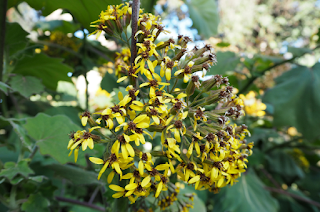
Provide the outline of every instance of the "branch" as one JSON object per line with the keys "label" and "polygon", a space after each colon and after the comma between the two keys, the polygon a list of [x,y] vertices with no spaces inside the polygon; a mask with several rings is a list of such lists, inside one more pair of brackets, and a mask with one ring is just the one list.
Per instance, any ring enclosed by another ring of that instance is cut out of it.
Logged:
{"label": "branch", "polygon": [[71,204],[81,205],[85,207],[91,208],[99,211],[105,212],[105,209],[102,207],[97,206],[89,203],[83,202],[76,200],[66,198],[62,197],[59,197],[57,196],[55,197],[57,201],[64,202],[73,203]]}
{"label": "branch", "polygon": [[264,174],[274,185],[275,186],[280,189],[281,189],[281,187],[279,183],[275,180],[269,172],[266,172],[268,171],[264,168],[260,168],[260,169]]}
{"label": "branch", "polygon": [[137,31],[138,27],[138,21],[140,6],[140,0],[133,0],[132,7],[132,15],[131,24],[132,28],[131,43],[131,57],[130,62],[131,66],[133,64],[137,54],[136,46],[136,42],[135,35]]}
{"label": "branch", "polygon": [[315,201],[311,200],[308,199],[295,194],[293,194],[282,189],[274,188],[265,186],[264,188],[267,190],[271,191],[272,192],[278,193],[289,196],[296,199],[313,205],[320,208],[320,203]]}
{"label": "branch", "polygon": [[3,69],[4,63],[4,47],[5,43],[6,21],[7,1],[8,0],[1,0],[0,5],[0,81],[2,81],[2,79],[4,68]]}
{"label": "branch", "polygon": [[[244,87],[242,88],[241,89],[238,94],[241,94],[245,92],[251,85],[255,80],[261,76],[262,76],[268,71],[278,66],[294,60],[297,58],[302,56],[308,53],[309,52],[304,52],[303,54],[290,58],[292,59],[284,60],[282,61],[262,70],[260,74],[256,76],[252,76]],[[319,45],[312,49],[312,51],[313,51],[319,48],[320,48],[320,45]]]}

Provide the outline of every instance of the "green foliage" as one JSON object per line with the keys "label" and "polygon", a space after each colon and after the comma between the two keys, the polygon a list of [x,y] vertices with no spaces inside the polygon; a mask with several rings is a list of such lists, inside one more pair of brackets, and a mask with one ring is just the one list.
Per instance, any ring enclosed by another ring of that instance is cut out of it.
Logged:
{"label": "green foliage", "polygon": [[34,139],[39,147],[41,154],[45,155],[49,155],[55,159],[62,164],[69,162],[73,162],[74,161],[73,157],[68,157],[69,152],[66,148],[66,144],[65,139],[66,141],[67,136],[71,131],[75,131],[78,129],[78,125],[74,124],[69,118],[63,115],[52,116],[52,117],[42,113],[39,113],[36,117],[28,119],[24,127],[27,131],[28,135]]}
{"label": "green foliage", "polygon": [[25,159],[20,161],[17,164],[13,162],[8,162],[4,164],[4,169],[2,169],[0,173],[0,177],[4,177],[10,180],[14,179],[17,175],[20,175],[26,178],[31,174],[35,173],[29,168],[29,164],[30,160],[29,159]]}
{"label": "green foliage", "polygon": [[233,52],[228,51],[226,52],[222,52],[220,51],[216,53],[217,61],[218,61],[217,64],[212,66],[208,74],[212,75],[221,74],[219,75],[224,75],[228,72],[234,72],[237,66],[240,62],[240,57]]}
{"label": "green foliage", "polygon": [[44,91],[44,87],[39,79],[35,77],[29,76],[16,75],[11,78],[10,79],[9,83],[13,91],[19,92],[21,95],[27,98],[34,94],[39,94]]}
{"label": "green foliage", "polygon": [[215,8],[217,8],[215,0],[192,0],[188,1],[185,2],[188,6],[190,17],[192,19],[193,23],[193,27],[197,29],[200,35],[201,35],[206,38],[208,38],[211,36],[216,34],[219,22],[218,10]]}
{"label": "green foliage", "polygon": [[52,90],[56,90],[58,81],[61,80],[70,82],[71,78],[66,75],[70,72],[73,72],[72,68],[62,63],[63,59],[51,58],[43,54],[36,54],[30,57],[26,56],[22,59],[18,61],[14,68],[13,72],[19,74],[26,76],[33,76],[38,78],[42,80],[43,85]]}
{"label": "green foliage", "polygon": [[40,212],[49,211],[48,207],[50,204],[50,202],[44,197],[40,194],[38,193],[36,194],[31,194],[27,201],[22,204],[22,209],[27,212],[31,212],[38,211]]}
{"label": "green foliage", "polygon": [[42,1],[44,0],[27,0],[26,2],[32,7],[38,10],[42,10],[44,16],[49,15],[53,11],[57,9],[62,8],[70,11],[77,21],[83,25],[87,30],[91,31],[95,30],[89,26],[91,22],[97,19],[97,14],[99,14],[103,8],[107,9],[107,5],[116,5],[122,3],[120,0],[80,0],[79,2],[75,3],[71,1],[58,0],[54,1],[48,0]]}
{"label": "green foliage", "polygon": [[8,92],[8,88],[9,90],[10,88],[11,87],[6,84],[2,82],[0,82],[0,90],[3,91],[7,96]]}
{"label": "green foliage", "polygon": [[98,185],[103,184],[101,181],[97,180],[97,175],[96,173],[87,171],[84,169],[68,165],[52,164],[44,167],[46,168],[53,171],[54,172],[54,176],[58,178],[63,178],[76,185],[87,185],[94,184]]}
{"label": "green foliage", "polygon": [[106,72],[101,82],[101,88],[109,92],[110,93],[114,90],[112,89],[119,87],[118,82],[117,84],[117,79],[114,74],[110,74],[107,72]]}
{"label": "green foliage", "polygon": [[300,66],[293,69],[285,73],[276,79],[277,85],[266,93],[263,99],[264,102],[272,104],[274,107],[274,126],[294,126],[302,133],[304,137],[311,140],[314,139],[320,135],[319,131],[317,130],[320,123],[320,114],[318,109],[320,106],[320,97],[318,93],[320,86],[320,63],[317,63],[311,68]]}
{"label": "green foliage", "polygon": [[254,171],[251,170],[240,178],[238,183],[231,187],[222,189],[219,195],[215,201],[216,205],[214,205],[214,210],[219,211],[227,211],[231,212],[238,211],[242,211],[253,212],[257,211],[266,212],[274,212],[278,211],[279,206],[277,201],[272,197],[268,191],[264,190],[264,185],[257,176]]}
{"label": "green foliage", "polygon": [[19,51],[24,49],[26,47],[27,43],[27,38],[25,37],[29,34],[24,30],[23,30],[21,26],[17,23],[6,23],[6,27],[7,27],[6,31],[6,35],[5,44],[6,48],[5,50],[9,56],[11,56]]}

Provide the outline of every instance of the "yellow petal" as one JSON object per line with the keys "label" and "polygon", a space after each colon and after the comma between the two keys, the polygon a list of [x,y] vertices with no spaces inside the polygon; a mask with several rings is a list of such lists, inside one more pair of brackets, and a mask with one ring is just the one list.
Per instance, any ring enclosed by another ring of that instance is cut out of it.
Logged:
{"label": "yellow petal", "polygon": [[133,157],[135,156],[135,153],[133,148],[128,142],[126,145],[126,148],[130,156]]}
{"label": "yellow petal", "polygon": [[94,142],[92,138],[89,138],[88,141],[88,147],[91,149],[95,148],[94,147]]}
{"label": "yellow petal", "polygon": [[113,185],[109,185],[109,188],[115,191],[125,191],[125,189],[117,185],[111,184]]}
{"label": "yellow petal", "polygon": [[[127,80],[127,76],[124,76],[120,78],[117,80],[117,83],[119,83],[125,80],[126,78]],[[121,101],[120,98],[119,100]]]}
{"label": "yellow petal", "polygon": [[111,196],[114,198],[119,198],[123,196],[125,194],[123,192],[119,192],[114,194]]}
{"label": "yellow petal", "polygon": [[82,143],[82,151],[85,151],[87,149],[88,143],[88,139],[85,139]]}
{"label": "yellow petal", "polygon": [[87,116],[83,116],[81,119],[81,122],[83,126],[86,126],[88,119],[88,117]]}
{"label": "yellow petal", "polygon": [[192,178],[187,182],[190,184],[192,184],[200,180],[200,175],[198,175]]}
{"label": "yellow petal", "polygon": [[107,182],[110,184],[112,181],[115,174],[115,172],[113,171],[111,171],[107,178]]}
{"label": "yellow petal", "polygon": [[143,179],[141,183],[141,186],[144,187],[150,182],[151,178],[151,176],[149,175]]}
{"label": "yellow petal", "polygon": [[138,169],[141,176],[144,174],[144,165],[142,161],[140,160],[138,165]]}
{"label": "yellow petal", "polygon": [[149,126],[149,124],[145,122],[140,122],[142,123],[139,123],[135,126],[138,128],[148,128]]}
{"label": "yellow petal", "polygon": [[125,144],[121,144],[121,150],[123,158],[126,159],[128,158],[128,154]]}
{"label": "yellow petal", "polygon": [[97,164],[104,164],[104,161],[102,159],[94,157],[89,157],[89,159],[92,163]]}
{"label": "yellow petal", "polygon": [[152,118],[157,125],[161,124],[160,123],[160,119],[156,116],[153,115]]}
{"label": "yellow petal", "polygon": [[125,189],[129,191],[129,190],[133,190],[137,188],[139,186],[135,183],[132,183],[127,185],[126,184]]}
{"label": "yellow petal", "polygon": [[159,184],[158,185],[158,187],[155,195],[156,199],[159,195],[162,189],[163,183],[161,180]]}
{"label": "yellow petal", "polygon": [[78,157],[79,148],[76,148],[74,152],[74,158],[76,164]]}
{"label": "yellow petal", "polygon": [[142,114],[144,115],[140,115],[133,120],[134,123],[139,123],[148,117],[147,116],[146,114]]}
{"label": "yellow petal", "polygon": [[101,176],[105,171],[109,164],[109,162],[107,162],[107,164],[106,162],[100,171],[98,177],[98,181],[101,177]]}

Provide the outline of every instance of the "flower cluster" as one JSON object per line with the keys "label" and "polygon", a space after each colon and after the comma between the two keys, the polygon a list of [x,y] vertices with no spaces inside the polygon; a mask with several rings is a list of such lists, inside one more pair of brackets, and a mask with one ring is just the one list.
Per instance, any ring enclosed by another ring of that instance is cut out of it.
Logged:
{"label": "flower cluster", "polygon": [[[188,37],[178,36],[177,40],[169,39],[167,41],[155,42],[160,33],[166,33],[158,17],[151,14],[144,14],[140,12],[137,33],[134,35],[137,41],[137,56],[132,64],[128,61],[131,55],[127,48],[117,55],[116,69],[119,82],[130,82],[126,89],[126,93],[118,92],[119,103],[102,111],[94,113],[85,112],[80,116],[84,127],[88,122],[91,127],[88,131],[78,131],[72,134],[68,147],[71,151],[75,150],[75,161],[81,146],[83,152],[87,147],[93,148],[95,142],[104,142],[106,146],[106,151],[103,158],[95,157],[89,157],[91,162],[102,165],[98,176],[98,180],[108,168],[110,171],[107,177],[109,188],[116,192],[114,198],[126,197],[133,203],[140,197],[152,195],[158,199],[158,205],[163,209],[176,202],[183,212],[191,206],[189,202],[177,201],[178,190],[171,181],[171,177],[192,185],[198,190],[207,189],[214,192],[227,185],[233,185],[245,170],[248,156],[252,154],[253,143],[246,144],[245,136],[250,135],[245,125],[238,126],[231,123],[230,119],[237,119],[244,114],[242,100],[233,94],[233,87],[229,86],[228,78],[216,74],[207,80],[201,82],[200,77],[205,76],[210,67],[217,62],[210,45],[206,45],[201,48],[195,47],[188,51],[187,44],[192,40]],[[96,33],[98,34],[102,31],[113,30],[115,26],[122,26],[121,30],[131,14],[131,9],[127,4],[118,6],[110,6],[107,11],[101,13]],[[145,151],[143,147],[145,141],[160,140],[158,151]],[[108,136],[101,134],[100,128],[109,129],[112,135]],[[123,183],[117,185],[112,183],[115,177]],[[100,134],[94,135],[95,130]]]}

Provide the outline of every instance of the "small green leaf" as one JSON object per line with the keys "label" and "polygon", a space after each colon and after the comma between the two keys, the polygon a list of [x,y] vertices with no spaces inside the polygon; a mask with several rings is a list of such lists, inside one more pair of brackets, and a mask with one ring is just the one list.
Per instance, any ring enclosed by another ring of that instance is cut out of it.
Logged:
{"label": "small green leaf", "polygon": [[193,23],[193,27],[197,29],[200,35],[205,36],[203,37],[208,38],[216,34],[219,22],[219,17],[217,8],[215,0],[189,0],[191,1],[186,1],[186,3],[189,9],[190,18],[192,19]]}
{"label": "small green leaf", "polygon": [[320,124],[320,97],[319,93],[320,87],[320,63],[317,63],[311,68],[300,66],[285,73],[276,79],[276,86],[266,92],[263,98],[263,102],[272,104],[274,108],[274,124],[276,127],[285,126],[292,126],[296,127],[298,131],[302,133],[305,138],[312,140],[320,135],[318,128]]}
{"label": "small green leaf", "polygon": [[230,46],[230,43],[226,42],[220,42],[215,45],[218,47],[223,47],[221,48],[226,47]]}
{"label": "small green leaf", "polygon": [[63,59],[53,58],[49,57],[44,54],[36,54],[30,57],[27,56],[22,59],[18,61],[14,68],[13,72],[26,76],[33,76],[42,79],[42,83],[48,88],[52,90],[56,90],[58,81],[66,81],[71,82],[71,78],[66,75],[74,70],[72,68],[62,63]]}
{"label": "small green leaf", "polygon": [[58,177],[63,178],[68,180],[72,183],[76,185],[81,185],[98,184],[102,184],[102,182],[98,180],[97,179],[97,173],[92,172],[73,166],[68,165],[52,164],[44,167],[48,169],[54,171],[55,177]]}
{"label": "small green leaf", "polygon": [[11,180],[18,175],[21,175],[26,178],[31,174],[35,174],[34,173],[29,167],[28,162],[29,164],[29,159],[24,159],[17,163],[17,164],[13,162],[9,162],[5,163],[4,168],[5,169],[2,169],[0,173],[0,177],[5,177],[10,180]]}
{"label": "small green leaf", "polygon": [[8,89],[11,87],[6,84],[2,82],[0,82],[0,90],[3,91],[7,96],[8,94]]}
{"label": "small green leaf", "polygon": [[279,206],[277,201],[271,196],[269,192],[264,189],[264,185],[252,170],[251,170],[244,174],[240,177],[238,182],[234,185],[228,188],[222,188],[219,194],[215,196],[215,200],[214,211],[221,211],[236,212],[240,211],[251,212],[277,212]]}
{"label": "small green leaf", "polygon": [[67,150],[67,144],[69,139],[68,136],[69,132],[79,130],[79,126],[75,124],[67,117],[63,115],[59,115],[51,117],[45,114],[41,113],[36,116],[37,117],[27,119],[27,123],[23,126],[27,131],[29,136],[36,140],[36,143],[39,147],[41,154],[46,155],[50,155],[59,162],[63,164],[69,162],[74,162],[73,156],[68,157],[69,150]]}
{"label": "small green leaf", "polygon": [[107,72],[106,72],[104,77],[103,78],[101,82],[101,88],[109,92],[110,93],[112,92],[114,88],[118,88],[119,86],[118,82],[117,84],[117,79],[114,74],[110,74]]}
{"label": "small green leaf", "polygon": [[217,52],[216,54],[217,60],[217,64],[212,66],[207,74],[210,75],[214,75],[218,74],[223,75],[230,71],[234,71],[236,67],[240,62],[240,57],[239,57],[233,52],[228,51],[226,52]]}
{"label": "small green leaf", "polygon": [[40,212],[49,211],[48,207],[50,204],[50,202],[44,196],[39,193],[35,194],[31,194],[26,202],[23,203],[21,208],[25,211],[28,212],[36,212],[34,211]]}
{"label": "small green leaf", "polygon": [[44,87],[39,79],[31,76],[25,76],[17,75],[12,77],[11,76],[9,83],[13,91],[17,91],[18,92],[23,96],[27,98],[34,94],[38,94],[44,91]]}

